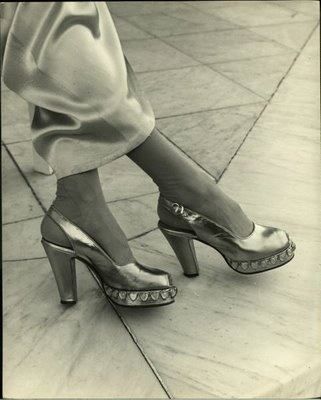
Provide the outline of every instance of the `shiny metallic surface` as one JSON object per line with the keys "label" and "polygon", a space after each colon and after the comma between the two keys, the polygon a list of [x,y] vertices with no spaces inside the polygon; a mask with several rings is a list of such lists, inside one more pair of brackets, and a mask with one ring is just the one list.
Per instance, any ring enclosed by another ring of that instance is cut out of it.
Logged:
{"label": "shiny metallic surface", "polygon": [[214,248],[221,253],[230,267],[236,271],[245,274],[257,273],[269,270],[285,264],[292,259],[294,255],[295,245],[285,231],[277,228],[264,226],[253,223],[253,230],[251,234],[246,237],[239,237],[227,229],[217,224],[206,217],[195,212],[177,203],[174,203],[161,196],[159,204],[173,215],[187,223],[190,229],[187,231],[174,228],[159,222],[159,227],[169,242],[182,265],[184,272],[194,270],[196,275],[198,274],[198,268],[196,256],[191,247],[188,243],[192,240],[198,240]]}
{"label": "shiny metallic surface", "polygon": [[[168,304],[174,301],[174,296],[168,296],[164,297],[159,294],[165,290],[169,295],[169,291],[176,294],[177,289],[172,284],[170,275],[161,270],[145,266],[135,261],[125,265],[117,265],[113,259],[88,235],[66,218],[57,210],[53,206],[47,211],[47,216],[53,220],[62,230],[69,240],[72,249],[65,248],[51,243],[43,239],[43,243],[55,275],[58,286],[63,300],[73,296],[64,294],[73,290],[70,286],[68,282],[72,282],[75,286],[75,279],[64,279],[69,270],[71,260],[74,262],[75,258],[85,263],[100,287],[108,297],[114,302],[121,305],[136,306],[148,305],[147,306]],[[60,259],[64,256],[63,263]],[[75,277],[75,270],[72,275]]]}

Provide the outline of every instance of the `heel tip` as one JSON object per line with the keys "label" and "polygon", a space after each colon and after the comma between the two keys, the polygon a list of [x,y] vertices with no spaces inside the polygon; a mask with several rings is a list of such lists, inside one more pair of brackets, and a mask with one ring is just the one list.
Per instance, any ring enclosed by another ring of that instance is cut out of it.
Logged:
{"label": "heel tip", "polygon": [[186,274],[184,273],[185,276],[189,278],[194,278],[198,276],[200,275],[198,273],[192,274]]}
{"label": "heel tip", "polygon": [[73,305],[77,303],[77,301],[73,300],[66,300],[68,301],[64,300],[61,300],[61,304],[68,305]]}

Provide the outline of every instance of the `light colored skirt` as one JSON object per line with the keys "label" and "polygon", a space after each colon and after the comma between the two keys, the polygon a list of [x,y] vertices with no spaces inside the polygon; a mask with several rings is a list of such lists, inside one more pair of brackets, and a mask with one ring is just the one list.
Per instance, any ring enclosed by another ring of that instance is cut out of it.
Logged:
{"label": "light colored skirt", "polygon": [[151,106],[138,88],[134,73],[124,56],[116,29],[105,2],[25,2],[11,3],[7,2],[2,4],[2,18],[11,18],[3,59],[2,74],[6,86],[30,103],[32,140],[36,150],[50,165],[58,178],[82,172],[99,167],[125,154],[143,142],[151,133],[156,122]]}

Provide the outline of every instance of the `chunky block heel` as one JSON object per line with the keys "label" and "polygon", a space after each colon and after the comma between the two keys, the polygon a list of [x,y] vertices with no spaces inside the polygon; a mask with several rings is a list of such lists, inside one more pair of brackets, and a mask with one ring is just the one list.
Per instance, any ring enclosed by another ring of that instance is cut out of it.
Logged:
{"label": "chunky block heel", "polygon": [[61,300],[61,304],[75,304],[77,301],[77,285],[76,280],[75,257],[75,253],[73,250],[58,246],[49,242],[42,238],[42,244],[44,248],[50,263],[52,270],[54,274]]}
{"label": "chunky block heel", "polygon": [[199,268],[194,245],[193,237],[185,233],[180,234],[180,231],[174,231],[165,227],[160,221],[158,226],[172,248],[180,263],[184,272],[184,275],[188,277],[195,277],[199,275]]}

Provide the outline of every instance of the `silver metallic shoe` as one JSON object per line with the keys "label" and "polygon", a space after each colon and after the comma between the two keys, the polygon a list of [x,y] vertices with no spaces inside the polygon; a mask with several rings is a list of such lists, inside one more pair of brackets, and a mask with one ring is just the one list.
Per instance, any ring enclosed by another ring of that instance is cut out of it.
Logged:
{"label": "silver metallic shoe", "polygon": [[62,304],[73,304],[77,302],[77,293],[75,259],[80,260],[85,264],[103,292],[112,302],[122,306],[139,307],[161,306],[173,303],[177,292],[176,287],[172,285],[170,275],[164,271],[144,266],[136,261],[123,265],[117,265],[107,253],[88,235],[65,217],[56,209],[52,206],[48,211],[45,218],[50,218],[61,230],[61,234],[68,238],[70,244],[69,248],[60,246],[42,238],[42,242],[50,263],[56,280]]}
{"label": "silver metallic shoe", "polygon": [[160,221],[158,226],[173,249],[182,266],[185,275],[189,277],[197,276],[199,273],[199,268],[197,260],[193,241],[197,240],[214,248],[222,255],[229,266],[237,272],[244,274],[250,274],[259,273],[279,267],[287,263],[294,257],[295,245],[286,232],[277,228],[264,226],[253,223],[253,232],[248,236],[243,238],[237,236],[230,231],[207,218],[177,203],[172,202],[161,196],[159,202],[159,206],[162,207],[182,221],[190,228],[187,230],[169,226]]}

